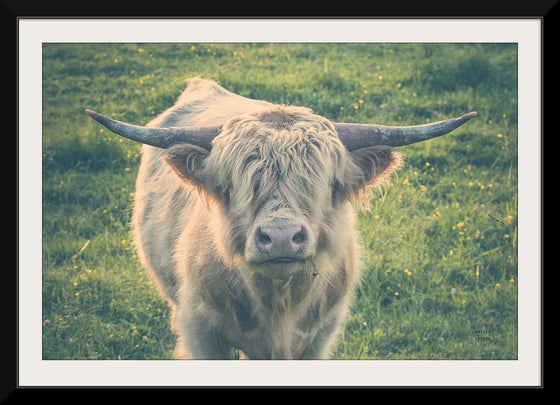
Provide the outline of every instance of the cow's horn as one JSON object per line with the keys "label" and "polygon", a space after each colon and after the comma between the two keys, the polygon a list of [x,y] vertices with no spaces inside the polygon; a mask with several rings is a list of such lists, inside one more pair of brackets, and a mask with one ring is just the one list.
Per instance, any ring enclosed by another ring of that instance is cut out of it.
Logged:
{"label": "cow's horn", "polygon": [[388,126],[369,124],[336,123],[335,126],[341,141],[349,150],[353,150],[376,145],[399,146],[407,145],[423,141],[447,134],[477,115],[477,112],[471,112],[461,117],[428,124],[413,126]]}
{"label": "cow's horn", "polygon": [[126,138],[142,143],[161,148],[166,148],[179,143],[189,143],[210,149],[212,145],[212,141],[219,133],[222,128],[218,126],[206,127],[180,127],[158,128],[139,126],[126,123],[114,120],[86,108],[85,113],[113,132]]}

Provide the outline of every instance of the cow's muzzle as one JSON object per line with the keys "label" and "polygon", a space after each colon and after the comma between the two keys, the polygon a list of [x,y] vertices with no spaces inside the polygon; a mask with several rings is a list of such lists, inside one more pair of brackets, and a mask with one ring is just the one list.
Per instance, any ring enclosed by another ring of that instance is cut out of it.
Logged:
{"label": "cow's muzzle", "polygon": [[262,264],[279,265],[305,261],[311,259],[315,253],[315,241],[310,228],[306,223],[282,219],[274,219],[259,225],[254,228],[251,238],[246,250],[246,259],[249,264]]}

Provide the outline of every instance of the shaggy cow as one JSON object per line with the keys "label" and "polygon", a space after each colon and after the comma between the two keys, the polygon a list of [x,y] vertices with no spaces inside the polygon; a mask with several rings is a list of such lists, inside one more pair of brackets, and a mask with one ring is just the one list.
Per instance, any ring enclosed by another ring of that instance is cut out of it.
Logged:
{"label": "shaggy cow", "polygon": [[401,155],[390,147],[417,142],[447,133],[473,117],[475,113],[433,124],[405,127],[334,123],[301,107],[281,106],[242,97],[227,91],[214,82],[194,78],[175,104],[145,127],[115,121],[89,110],[87,114],[116,133],[143,143],[142,159],[137,180],[133,218],[135,241],[141,262],[152,274],[172,310],[172,328],[177,337],[176,356],[180,358],[207,359],[229,359],[237,349],[250,359],[311,359],[326,358],[348,310],[353,291],[360,277],[360,243],[354,224],[355,208],[369,204],[368,190],[381,183],[401,165]]}

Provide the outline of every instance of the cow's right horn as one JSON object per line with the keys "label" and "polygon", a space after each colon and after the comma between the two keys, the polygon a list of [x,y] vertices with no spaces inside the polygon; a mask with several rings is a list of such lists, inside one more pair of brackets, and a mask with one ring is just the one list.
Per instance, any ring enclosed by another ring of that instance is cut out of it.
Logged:
{"label": "cow's right horn", "polygon": [[203,127],[180,127],[158,128],[139,126],[126,123],[114,120],[86,108],[85,113],[111,131],[128,139],[160,148],[166,148],[179,143],[187,143],[197,145],[207,149],[211,149],[212,141],[220,132],[221,126]]}

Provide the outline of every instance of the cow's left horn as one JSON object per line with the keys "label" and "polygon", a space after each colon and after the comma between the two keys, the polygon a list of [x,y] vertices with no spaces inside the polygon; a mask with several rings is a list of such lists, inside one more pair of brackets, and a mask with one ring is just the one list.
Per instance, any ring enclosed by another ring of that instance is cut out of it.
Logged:
{"label": "cow's left horn", "polygon": [[158,128],[139,126],[126,123],[114,120],[86,108],[86,114],[113,132],[126,138],[142,143],[161,148],[166,148],[179,143],[187,143],[197,145],[205,148],[210,149],[212,145],[212,141],[219,133],[222,128],[218,126],[206,127],[180,127]]}
{"label": "cow's left horn", "polygon": [[341,141],[349,150],[353,150],[376,145],[397,146],[403,146],[423,141],[447,134],[478,114],[475,112],[471,112],[458,118],[450,119],[434,123],[414,126],[388,126],[372,124],[335,123],[335,127]]}

